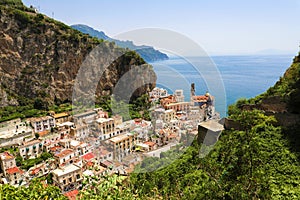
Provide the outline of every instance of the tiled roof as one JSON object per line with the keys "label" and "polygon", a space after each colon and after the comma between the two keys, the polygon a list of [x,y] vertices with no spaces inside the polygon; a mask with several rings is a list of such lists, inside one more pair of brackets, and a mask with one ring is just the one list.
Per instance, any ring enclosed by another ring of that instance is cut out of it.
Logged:
{"label": "tiled roof", "polygon": [[154,146],[156,143],[149,141],[143,143],[149,146]]}
{"label": "tiled roof", "polygon": [[71,191],[70,191],[64,194],[67,198],[68,197],[69,200],[76,200],[76,196],[80,193],[79,192],[78,190],[73,190]]}
{"label": "tiled roof", "polygon": [[9,174],[20,173],[22,174],[24,172],[17,167],[12,167],[14,168],[10,168],[5,171]]}
{"label": "tiled roof", "polygon": [[96,157],[95,156],[94,153],[90,152],[91,153],[88,153],[82,156],[83,159],[87,161],[92,159]]}
{"label": "tiled roof", "polygon": [[55,157],[60,157],[58,158],[65,157],[70,154],[74,152],[74,151],[70,149],[66,149],[60,152],[60,153],[55,155]]}
{"label": "tiled roof", "polygon": [[7,160],[12,159],[15,157],[8,152],[5,152],[1,154],[1,160]]}

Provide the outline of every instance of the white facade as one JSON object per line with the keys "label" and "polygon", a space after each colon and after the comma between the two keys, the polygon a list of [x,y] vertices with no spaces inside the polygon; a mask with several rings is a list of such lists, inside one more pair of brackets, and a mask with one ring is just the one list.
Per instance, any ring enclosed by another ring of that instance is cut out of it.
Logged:
{"label": "white facade", "polygon": [[46,130],[50,130],[50,129],[55,127],[56,126],[55,119],[53,117],[49,116],[44,116],[46,117],[33,118],[29,119],[30,122],[36,133],[39,132],[45,131]]}

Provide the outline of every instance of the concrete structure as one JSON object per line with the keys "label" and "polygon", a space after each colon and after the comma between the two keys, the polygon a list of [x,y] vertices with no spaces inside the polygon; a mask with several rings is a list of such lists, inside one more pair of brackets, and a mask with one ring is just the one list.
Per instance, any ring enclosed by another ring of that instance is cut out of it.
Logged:
{"label": "concrete structure", "polygon": [[53,117],[49,116],[44,116],[46,117],[30,118],[29,120],[31,124],[34,129],[34,132],[40,132],[46,130],[50,130],[50,129],[55,127],[56,126],[55,119]]}
{"label": "concrete structure", "polygon": [[21,181],[23,177],[24,171],[19,168],[15,166],[15,167],[7,169],[6,172],[6,178],[8,182],[10,185],[14,185],[17,186],[21,184]]}
{"label": "concrete structure", "polygon": [[30,140],[34,138],[34,136],[33,131],[28,122],[22,122],[21,119],[17,119],[9,121],[0,123],[0,147],[8,147],[22,144],[22,142]]}
{"label": "concrete structure", "polygon": [[56,163],[57,167],[61,167],[69,165],[75,162],[76,158],[75,156],[75,152],[71,149],[65,149],[63,150],[59,153],[54,155],[54,156]]}
{"label": "concrete structure", "polygon": [[61,190],[65,192],[70,190],[77,189],[81,186],[83,178],[82,171],[80,167],[73,164],[67,166],[62,168],[58,168],[53,171],[52,170],[54,186],[55,185],[58,186]]}
{"label": "concrete structure", "polygon": [[23,159],[36,158],[42,154],[43,150],[43,144],[41,140],[32,140],[34,141],[24,142],[22,146],[19,147],[19,153],[20,155]]}
{"label": "concrete structure", "polygon": [[200,144],[204,144],[208,146],[211,145],[215,144],[218,140],[219,136],[224,129],[224,126],[216,121],[214,120],[208,120],[210,121],[201,122],[198,126],[198,141]]}
{"label": "concrete structure", "polygon": [[5,152],[0,154],[0,162],[1,170],[4,174],[5,176],[6,174],[6,170],[11,168],[16,167],[16,163],[15,158],[13,155],[8,152]]}
{"label": "concrete structure", "polygon": [[79,124],[75,126],[70,129],[70,136],[75,139],[83,139],[89,136],[89,129],[88,125],[84,124],[81,125]]}
{"label": "concrete structure", "polygon": [[52,116],[55,120],[56,124],[61,124],[65,122],[67,122],[71,120],[71,117],[69,113],[68,112],[64,112],[62,113],[52,114]]}
{"label": "concrete structure", "polygon": [[184,99],[183,90],[175,90],[174,97],[176,102],[184,102]]}
{"label": "concrete structure", "polygon": [[138,143],[138,137],[137,139],[138,134],[136,133],[129,133],[121,135],[112,138],[108,140],[108,144],[111,149],[113,149],[114,155],[114,159],[120,160],[124,157],[130,154],[135,144]]}
{"label": "concrete structure", "polygon": [[77,114],[73,116],[73,120],[75,124],[76,125],[84,123],[89,123],[93,122],[96,118],[97,114],[97,110],[91,110],[86,112],[78,114]]}

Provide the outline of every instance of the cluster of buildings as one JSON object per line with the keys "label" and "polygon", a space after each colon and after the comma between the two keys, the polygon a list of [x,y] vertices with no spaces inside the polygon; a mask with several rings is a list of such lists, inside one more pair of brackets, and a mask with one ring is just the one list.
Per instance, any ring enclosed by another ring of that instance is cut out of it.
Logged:
{"label": "cluster of buildings", "polygon": [[[195,96],[194,84],[191,88],[191,100],[186,102],[182,90],[177,90],[170,96],[166,90],[156,87],[149,95],[154,106],[151,110],[151,121],[146,121],[142,119],[135,119],[127,121],[123,121],[121,116],[111,116],[101,109],[94,109],[72,116],[66,112],[57,114],[52,112],[47,116],[22,120],[18,119],[0,124],[0,147],[14,147],[18,149],[18,154],[13,154],[7,151],[0,154],[1,172],[1,182],[17,186],[28,184],[32,178],[52,175],[53,184],[59,187],[65,193],[80,189],[85,177],[116,173],[126,175],[132,171],[135,165],[141,162],[146,156],[160,156],[160,153],[180,143],[186,143],[187,135],[197,136],[200,124],[218,117],[214,110],[214,98],[208,94],[201,96]],[[32,167],[28,170],[23,170],[16,162],[16,157],[25,160],[41,157],[45,153],[51,154],[52,157]],[[204,124],[202,128],[209,129],[208,125]],[[213,131],[220,131],[223,127],[219,127]]]}

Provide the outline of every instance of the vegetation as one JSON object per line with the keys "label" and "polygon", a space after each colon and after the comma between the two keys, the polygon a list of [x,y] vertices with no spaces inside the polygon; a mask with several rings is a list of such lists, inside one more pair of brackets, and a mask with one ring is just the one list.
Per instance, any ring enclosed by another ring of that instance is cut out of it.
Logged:
{"label": "vegetation", "polygon": [[[140,196],[145,196],[160,194],[162,198],[167,199],[271,199],[277,199],[281,197],[285,199],[295,199],[300,198],[300,191],[299,182],[300,170],[297,158],[289,149],[288,143],[284,138],[280,127],[273,127],[274,117],[265,116],[261,111],[243,111],[239,114],[231,116],[242,124],[242,131],[235,130],[223,132],[220,140],[207,157],[203,158],[199,158],[199,150],[201,145],[195,143],[178,159],[165,168],[152,172],[138,173],[131,176],[131,184],[134,186],[133,191],[139,191]],[[149,169],[147,158],[137,169],[145,165],[145,169]]]}
{"label": "vegetation", "polygon": [[29,186],[29,187],[16,187],[5,184],[0,184],[0,199],[13,200],[30,199],[34,199],[41,200],[48,199],[67,200],[67,198],[61,194],[61,193],[60,189],[54,186],[45,184],[45,183],[38,179],[34,180],[32,180],[32,181]]}
{"label": "vegetation", "polygon": [[[135,118],[142,118],[148,120],[150,120],[150,116],[149,109],[151,105],[149,101],[149,95],[145,94],[133,100],[128,104],[122,101],[112,101],[110,96],[102,96],[97,98],[96,101],[96,107],[100,107],[102,108],[109,113],[109,116],[112,116],[113,112],[112,106],[116,107],[117,108],[119,109],[113,110],[118,113],[113,113],[123,116],[123,120],[127,120]],[[129,116],[127,116],[127,112],[129,112]]]}
{"label": "vegetation", "polygon": [[47,161],[46,160],[53,157],[52,154],[45,152],[43,153],[42,153],[40,157],[36,158],[22,160],[20,163],[22,169],[24,169],[28,170],[32,167],[43,162],[43,161]]}

